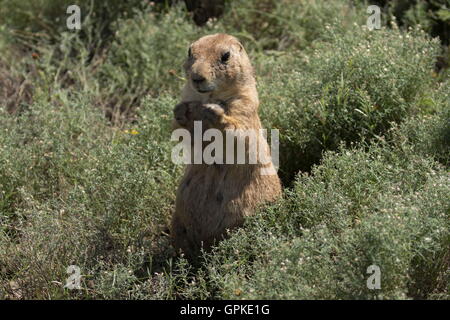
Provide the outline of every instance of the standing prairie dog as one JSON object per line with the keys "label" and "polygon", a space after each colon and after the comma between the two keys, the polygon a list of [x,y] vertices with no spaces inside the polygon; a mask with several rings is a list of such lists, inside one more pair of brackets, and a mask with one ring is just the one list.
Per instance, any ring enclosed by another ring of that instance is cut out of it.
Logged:
{"label": "standing prairie dog", "polygon": [[[266,202],[274,201],[282,195],[280,181],[273,167],[267,142],[263,136],[257,134],[258,147],[270,161],[264,162],[237,164],[228,164],[224,161],[220,164],[188,164],[177,192],[176,208],[172,218],[171,232],[175,249],[181,249],[188,258],[195,258],[199,253],[201,248],[208,249],[217,241],[224,237],[228,231],[243,224],[244,218],[254,213],[258,206]],[[189,47],[187,61],[183,64],[187,77],[187,82],[182,92],[182,101],[174,109],[174,128],[183,128],[193,133],[194,121],[201,121],[203,130],[217,129],[222,132],[236,130],[250,130],[258,133],[261,126],[258,111],[259,102],[253,70],[249,59],[242,45],[235,37],[225,34],[215,34],[202,37]],[[261,169],[267,167],[273,170],[271,174],[263,174]]]}

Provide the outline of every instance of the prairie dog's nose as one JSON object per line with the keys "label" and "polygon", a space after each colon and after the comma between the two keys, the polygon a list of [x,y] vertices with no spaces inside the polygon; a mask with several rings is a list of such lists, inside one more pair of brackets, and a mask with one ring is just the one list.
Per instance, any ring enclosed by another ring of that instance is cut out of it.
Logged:
{"label": "prairie dog's nose", "polygon": [[202,76],[196,73],[194,73],[191,75],[191,79],[192,79],[194,83],[199,83],[197,84],[204,82],[206,79]]}

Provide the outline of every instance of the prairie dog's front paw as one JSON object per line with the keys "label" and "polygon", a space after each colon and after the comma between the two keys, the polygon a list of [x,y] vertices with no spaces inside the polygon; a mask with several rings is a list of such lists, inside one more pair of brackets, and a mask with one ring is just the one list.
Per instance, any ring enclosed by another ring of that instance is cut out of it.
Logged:
{"label": "prairie dog's front paw", "polygon": [[189,108],[188,103],[184,102],[183,102],[176,105],[173,112],[174,112],[174,119],[179,125],[184,126],[188,123],[189,115]]}
{"label": "prairie dog's front paw", "polygon": [[184,127],[191,127],[194,121],[202,121],[205,125],[210,126],[220,123],[222,118],[224,114],[224,109],[220,105],[216,104],[203,104],[200,102],[193,101],[195,102],[182,102],[175,106],[174,113],[174,120],[177,125]]}
{"label": "prairie dog's front paw", "polygon": [[193,111],[197,105],[202,105],[198,102],[182,102],[178,104],[177,104],[174,109],[174,119],[177,124],[181,126],[186,126],[191,122],[194,120],[193,117]]}
{"label": "prairie dog's front paw", "polygon": [[201,120],[205,120],[212,124],[216,124],[221,122],[220,121],[224,114],[224,110],[220,105],[216,104],[205,104],[202,106],[201,113]]}

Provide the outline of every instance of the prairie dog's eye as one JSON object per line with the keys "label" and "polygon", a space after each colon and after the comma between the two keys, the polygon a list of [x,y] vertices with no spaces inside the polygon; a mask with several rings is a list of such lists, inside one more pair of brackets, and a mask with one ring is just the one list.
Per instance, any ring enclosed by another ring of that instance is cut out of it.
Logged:
{"label": "prairie dog's eye", "polygon": [[192,57],[192,52],[191,47],[189,47],[188,52],[188,56],[189,58]]}
{"label": "prairie dog's eye", "polygon": [[230,52],[229,51],[225,52],[224,54],[222,54],[221,58],[221,62],[224,63],[225,63],[229,60],[230,54]]}

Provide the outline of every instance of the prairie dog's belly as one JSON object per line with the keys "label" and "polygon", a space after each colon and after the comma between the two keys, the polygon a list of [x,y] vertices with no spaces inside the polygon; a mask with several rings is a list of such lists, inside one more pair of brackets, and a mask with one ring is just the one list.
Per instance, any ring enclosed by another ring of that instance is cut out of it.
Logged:
{"label": "prairie dog's belly", "polygon": [[205,169],[193,172],[189,172],[183,179],[178,190],[177,201],[177,207],[184,211],[183,213],[179,212],[183,218],[183,222],[188,229],[201,238],[216,234],[225,228],[230,228],[240,223],[243,215],[242,197],[245,192],[242,185],[236,183],[235,178],[231,177],[228,168],[218,169],[214,166],[210,166]]}

